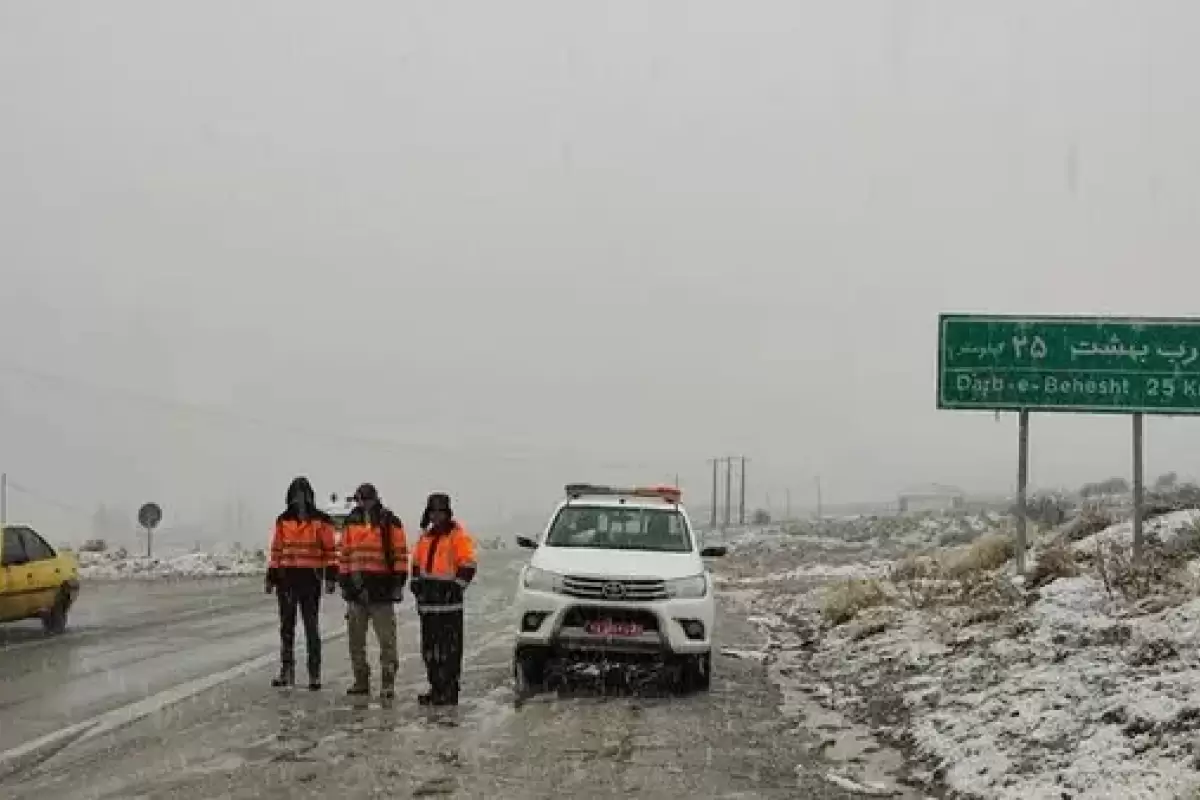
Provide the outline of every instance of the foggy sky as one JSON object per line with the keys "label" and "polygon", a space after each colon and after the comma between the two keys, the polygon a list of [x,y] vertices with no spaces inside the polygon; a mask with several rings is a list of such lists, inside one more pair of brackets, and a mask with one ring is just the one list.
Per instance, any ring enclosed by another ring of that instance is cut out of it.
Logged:
{"label": "foggy sky", "polygon": [[[544,508],[569,480],[681,480],[692,502],[707,501],[709,456],[748,454],[751,506],[790,487],[799,506],[821,473],[827,501],[885,498],[908,486],[934,480],[976,491],[1009,491],[1015,482],[1015,418],[934,409],[937,312],[1195,314],[1200,295],[1198,7],[1186,2],[521,2],[0,3],[0,7],[0,467],[48,500],[17,492],[12,511],[70,538],[97,502],[162,501],[170,519],[198,518],[235,495],[268,515],[293,473],[309,473],[322,494],[372,479],[405,520],[414,523],[426,491],[448,489],[468,523]],[[1129,419],[1034,416],[1031,479],[1043,486],[1129,473]],[[1150,420],[1146,470],[1199,475],[1200,421]]]}

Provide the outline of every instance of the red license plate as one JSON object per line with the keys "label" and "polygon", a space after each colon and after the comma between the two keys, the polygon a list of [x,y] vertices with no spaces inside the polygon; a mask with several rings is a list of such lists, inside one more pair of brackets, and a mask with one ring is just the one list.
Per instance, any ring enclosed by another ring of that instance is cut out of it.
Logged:
{"label": "red license plate", "polygon": [[591,635],[633,637],[640,636],[643,632],[643,626],[637,623],[625,622],[616,622],[607,620],[588,621],[585,629]]}

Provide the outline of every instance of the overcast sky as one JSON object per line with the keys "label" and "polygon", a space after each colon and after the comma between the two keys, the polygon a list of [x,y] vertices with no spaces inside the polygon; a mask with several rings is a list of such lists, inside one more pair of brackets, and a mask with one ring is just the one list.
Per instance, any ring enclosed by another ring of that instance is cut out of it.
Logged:
{"label": "overcast sky", "polygon": [[[0,2],[0,464],[24,490],[11,499],[14,514],[59,527],[87,524],[80,513],[104,499],[127,505],[158,498],[176,518],[196,517],[238,493],[262,514],[275,510],[293,473],[308,473],[323,493],[373,479],[404,519],[414,523],[426,491],[450,490],[467,522],[544,507],[568,480],[681,480],[693,502],[707,501],[709,456],[748,454],[751,505],[791,487],[798,506],[822,474],[827,501],[881,498],[928,480],[1003,492],[1015,484],[1015,419],[935,410],[936,315],[941,311],[1191,315],[1200,303],[1200,54],[1200,5],[1180,2],[623,2],[60,2]],[[1031,478],[1044,486],[1129,472],[1129,419],[1035,416]],[[1153,420],[1147,426],[1147,470],[1200,474],[1200,420]]]}

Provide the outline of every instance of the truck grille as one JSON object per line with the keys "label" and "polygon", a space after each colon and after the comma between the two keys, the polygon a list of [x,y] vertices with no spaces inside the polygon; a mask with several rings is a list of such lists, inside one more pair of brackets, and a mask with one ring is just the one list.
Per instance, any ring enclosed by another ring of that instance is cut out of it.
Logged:
{"label": "truck grille", "polygon": [[563,581],[561,593],[573,597],[595,600],[641,602],[667,599],[665,581],[653,579],[625,579],[617,580],[571,576],[566,576]]}

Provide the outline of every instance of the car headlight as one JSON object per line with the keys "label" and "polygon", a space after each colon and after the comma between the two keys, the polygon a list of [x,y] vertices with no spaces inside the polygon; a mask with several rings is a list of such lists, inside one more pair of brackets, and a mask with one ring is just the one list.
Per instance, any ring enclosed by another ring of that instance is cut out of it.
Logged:
{"label": "car headlight", "polygon": [[561,575],[535,567],[527,566],[523,575],[523,584],[526,589],[547,592],[558,592],[561,586]]}
{"label": "car headlight", "polygon": [[669,597],[682,599],[692,599],[706,597],[708,590],[708,582],[706,574],[699,574],[694,576],[666,581],[666,590]]}

